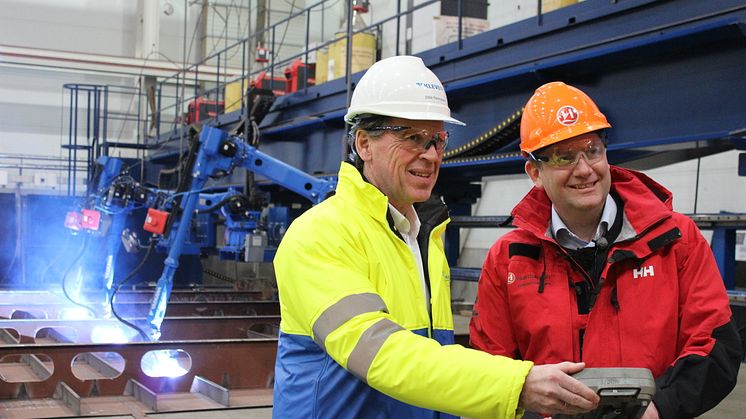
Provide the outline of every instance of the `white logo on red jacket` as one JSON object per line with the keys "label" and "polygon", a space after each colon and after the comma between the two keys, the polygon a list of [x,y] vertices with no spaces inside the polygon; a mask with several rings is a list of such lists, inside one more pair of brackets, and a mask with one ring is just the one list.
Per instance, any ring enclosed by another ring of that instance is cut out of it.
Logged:
{"label": "white logo on red jacket", "polygon": [[515,274],[509,271],[507,279],[507,283],[510,284],[514,283],[516,279]]}
{"label": "white logo on red jacket", "polygon": [[649,277],[647,276],[653,277],[654,275],[654,269],[653,265],[649,265],[651,266],[641,267],[638,269],[634,269],[633,272],[634,279],[637,279],[641,277]]}
{"label": "white logo on red jacket", "polygon": [[557,121],[561,124],[566,126],[573,125],[578,121],[579,114],[576,108],[572,106],[567,105],[560,108],[557,112]]}

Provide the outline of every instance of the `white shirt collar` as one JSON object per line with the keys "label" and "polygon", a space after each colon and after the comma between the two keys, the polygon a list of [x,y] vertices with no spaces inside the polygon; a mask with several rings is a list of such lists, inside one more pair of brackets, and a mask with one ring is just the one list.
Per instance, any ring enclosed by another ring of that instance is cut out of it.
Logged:
{"label": "white shirt collar", "polygon": [[422,256],[417,239],[421,225],[417,214],[412,205],[407,210],[407,216],[404,215],[389,203],[390,214],[393,220],[395,229],[398,231],[401,237],[411,251],[414,262],[417,267],[423,292],[424,302],[427,310],[430,312],[430,295],[425,280]]}
{"label": "white shirt collar", "polygon": [[[554,205],[552,205],[551,214],[551,226],[554,237],[561,246],[572,249],[578,249],[586,247],[595,247],[594,241],[589,242],[582,239],[573,233],[562,220],[556,210]],[[615,220],[617,212],[617,206],[613,198],[608,194],[606,200],[599,224],[593,239],[596,240],[605,235],[608,230],[613,224]]]}
{"label": "white shirt collar", "polygon": [[416,237],[421,226],[420,221],[412,205],[407,212],[407,216],[398,211],[393,205],[389,204],[390,211],[396,230],[402,234],[412,237]]}

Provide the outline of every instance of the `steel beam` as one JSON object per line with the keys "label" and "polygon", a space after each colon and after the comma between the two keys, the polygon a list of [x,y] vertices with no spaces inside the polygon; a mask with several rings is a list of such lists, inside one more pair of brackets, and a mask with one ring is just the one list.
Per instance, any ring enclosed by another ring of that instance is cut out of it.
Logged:
{"label": "steel beam", "polygon": [[[244,316],[267,315],[279,315],[279,303],[275,301],[177,301],[169,303],[166,313],[167,317],[204,316]],[[0,318],[10,319],[15,318],[61,318],[65,311],[75,306],[68,302],[29,303],[0,301]],[[114,304],[114,309],[119,316],[126,318],[143,317],[147,314],[150,302],[126,302]]]}
{"label": "steel beam", "polygon": [[[276,335],[280,319],[280,315],[268,315],[266,316],[231,316],[209,317],[172,317],[164,319],[161,340],[225,339],[240,339],[260,335],[269,336]],[[9,319],[0,321],[0,329],[9,329],[17,332],[20,336],[20,344],[33,343],[41,331],[45,329],[51,329],[71,341],[86,343],[95,342],[98,334],[108,330],[118,329],[130,334],[129,339],[137,339],[137,332],[117,320],[87,319]],[[130,322],[139,327],[144,327],[145,318],[130,319]]]}
{"label": "steel beam", "polygon": [[[164,342],[147,342],[123,344],[58,344],[2,346],[0,352],[0,399],[15,399],[21,396],[33,399],[53,397],[58,386],[62,382],[75,394],[81,397],[98,396],[119,396],[125,394],[125,388],[130,379],[140,383],[153,394],[168,392],[189,392],[196,375],[228,389],[261,389],[271,386],[277,343],[276,339],[236,339],[231,340],[182,341]],[[82,380],[76,377],[73,371],[74,359],[82,353],[119,353],[126,361],[119,376],[111,379]],[[143,357],[149,352],[158,350],[179,350],[188,354],[187,373],[178,377],[154,377],[143,372]],[[16,382],[12,373],[13,358],[31,355],[43,355],[51,358],[53,371],[50,377],[42,381]]]}
{"label": "steel beam", "polygon": [[[262,299],[262,293],[258,291],[250,291],[244,290],[238,291],[222,289],[207,289],[203,290],[193,289],[186,290],[182,289],[173,289],[169,302],[188,302],[192,301],[211,302],[254,301]],[[58,292],[26,290],[0,289],[0,305],[5,305],[30,302],[37,304],[56,304],[67,301],[63,294]],[[153,290],[119,290],[116,295],[115,303],[150,302],[153,294]],[[83,300],[87,299],[84,292]]]}

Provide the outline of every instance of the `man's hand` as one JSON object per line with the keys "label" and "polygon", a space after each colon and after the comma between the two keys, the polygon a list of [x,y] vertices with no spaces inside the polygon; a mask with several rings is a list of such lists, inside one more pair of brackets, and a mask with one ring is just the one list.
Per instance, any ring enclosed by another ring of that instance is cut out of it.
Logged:
{"label": "man's hand", "polygon": [[660,419],[660,416],[658,411],[654,403],[652,401],[644,413],[641,419]]}
{"label": "man's hand", "polygon": [[532,367],[527,376],[520,397],[519,405],[526,410],[549,415],[558,414],[574,415],[589,412],[597,407],[600,397],[584,384],[568,375],[579,372],[585,367],[585,363],[562,362],[558,364],[541,365]]}

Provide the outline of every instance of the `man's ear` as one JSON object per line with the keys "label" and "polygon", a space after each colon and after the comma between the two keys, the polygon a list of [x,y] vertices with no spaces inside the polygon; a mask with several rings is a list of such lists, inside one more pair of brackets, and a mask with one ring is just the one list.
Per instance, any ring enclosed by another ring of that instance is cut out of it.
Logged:
{"label": "man's ear", "polygon": [[355,146],[358,156],[364,161],[369,161],[371,157],[371,149],[370,147],[371,143],[371,139],[369,134],[363,130],[356,131]]}
{"label": "man's ear", "polygon": [[524,169],[526,173],[532,180],[536,187],[542,188],[541,171],[537,163],[529,160],[524,164]]}

